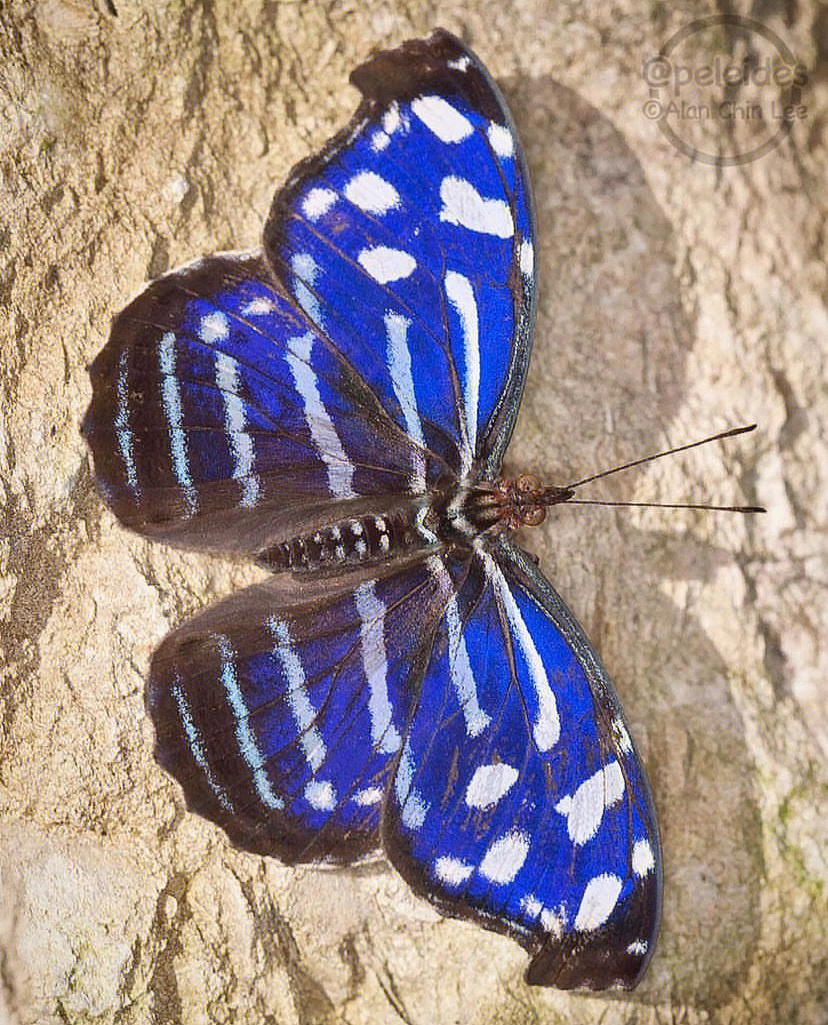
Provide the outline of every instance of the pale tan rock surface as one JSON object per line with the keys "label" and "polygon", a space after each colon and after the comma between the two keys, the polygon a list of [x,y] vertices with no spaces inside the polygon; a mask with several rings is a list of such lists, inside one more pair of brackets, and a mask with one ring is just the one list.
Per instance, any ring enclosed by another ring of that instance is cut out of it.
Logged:
{"label": "pale tan rock surface", "polygon": [[[824,1023],[826,1019],[826,696],[825,632],[826,131],[826,8],[813,4],[755,9],[809,69],[808,114],[781,146],[751,164],[709,167],[678,153],[641,112],[648,94],[640,66],[687,18],[663,3],[444,2],[219,3],[45,0],[0,6],[0,809],[0,1020],[16,1023],[501,1023]],[[659,949],[644,984],[633,994],[598,999],[529,989],[521,980],[526,955],[509,940],[436,916],[382,861],[350,871],[295,870],[232,850],[218,830],[184,812],[178,789],[155,765],[142,695],[149,655],[169,627],[195,608],[253,578],[253,570],[149,545],[119,529],[94,492],[79,424],[91,393],[85,368],[106,340],[110,318],[151,276],[208,251],[256,246],[271,195],[291,166],[346,121],[357,101],[346,74],[375,47],[426,33],[438,23],[465,36],[504,86],[525,143],[537,192],[542,289],[533,365],[509,463],[560,481],[737,423],[758,419],[758,433],[617,477],[600,492],[611,497],[759,501],[770,510],[761,520],[702,513],[561,508],[526,542],[585,626],[614,677],[653,783],[666,853],[665,917]]]}

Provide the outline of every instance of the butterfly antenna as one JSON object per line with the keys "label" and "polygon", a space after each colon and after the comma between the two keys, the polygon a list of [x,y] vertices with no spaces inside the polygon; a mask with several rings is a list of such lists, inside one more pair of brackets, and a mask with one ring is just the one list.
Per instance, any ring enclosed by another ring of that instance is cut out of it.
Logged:
{"label": "butterfly antenna", "polygon": [[694,509],[712,511],[725,511],[749,514],[754,513],[766,513],[766,508],[761,506],[743,505],[732,506],[697,503],[669,503],[638,501],[615,501],[603,500],[569,499],[566,504],[594,505],[605,506],[677,509]]}
{"label": "butterfly antenna", "polygon": [[[756,429],[756,423],[727,430],[694,442],[675,447],[619,465],[569,484],[561,490],[569,493],[588,483],[658,459],[716,441],[750,432]],[[698,503],[672,503],[578,499],[573,497],[566,500],[570,504],[681,509],[700,509],[712,511],[726,511],[750,514],[767,512],[764,507],[751,505],[723,506]]]}

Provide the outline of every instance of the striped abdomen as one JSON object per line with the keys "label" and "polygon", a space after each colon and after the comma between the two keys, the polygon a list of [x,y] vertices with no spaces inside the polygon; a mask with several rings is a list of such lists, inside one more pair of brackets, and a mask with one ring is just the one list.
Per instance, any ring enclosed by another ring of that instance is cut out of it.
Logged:
{"label": "striped abdomen", "polygon": [[256,561],[267,568],[275,570],[289,569],[299,573],[328,569],[346,565],[358,565],[381,561],[421,548],[430,547],[438,543],[438,539],[428,525],[429,505],[422,503],[385,514],[368,514],[348,519],[280,543],[259,553]]}

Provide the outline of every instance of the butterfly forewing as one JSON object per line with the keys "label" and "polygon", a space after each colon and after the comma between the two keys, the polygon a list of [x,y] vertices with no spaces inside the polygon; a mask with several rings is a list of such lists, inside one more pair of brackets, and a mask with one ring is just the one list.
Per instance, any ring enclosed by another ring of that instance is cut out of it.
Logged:
{"label": "butterfly forewing", "polygon": [[329,522],[366,502],[373,510],[409,491],[413,464],[435,479],[446,473],[446,466],[398,427],[382,409],[356,370],[278,289],[260,256],[221,255],[199,261],[156,280],[114,320],[110,341],[92,365],[93,397],[82,428],[94,454],[96,478],[110,506],[127,526],[150,536],[192,547],[250,553],[317,520]]}
{"label": "butterfly forewing", "polygon": [[350,126],[332,140],[320,155],[299,165],[276,197],[265,231],[265,252],[279,277],[312,319],[357,366],[396,422],[444,457],[457,472],[468,472],[474,459],[485,460],[496,447],[499,459],[509,435],[526,370],[533,305],[533,221],[526,168],[505,102],[483,67],[458,41],[442,32],[377,55],[351,75],[365,97]]}
{"label": "butterfly forewing", "polygon": [[[413,887],[451,915],[476,918],[482,925],[512,934],[534,954],[528,981],[566,988],[634,985],[647,963],[657,927],[660,862],[658,839],[647,783],[603,669],[564,604],[524,556],[508,544],[491,554],[481,549],[474,556],[439,626],[396,774],[384,824],[385,847],[392,861]],[[459,576],[449,555],[443,561],[446,575]]]}

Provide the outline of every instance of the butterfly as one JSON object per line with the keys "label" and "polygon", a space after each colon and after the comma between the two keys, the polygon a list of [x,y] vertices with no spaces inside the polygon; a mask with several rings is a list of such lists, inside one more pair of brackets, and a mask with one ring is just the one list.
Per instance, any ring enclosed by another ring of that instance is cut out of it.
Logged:
{"label": "butterfly", "polygon": [[570,491],[500,474],[527,375],[535,301],[534,220],[526,163],[502,94],[477,57],[448,32],[374,54],[350,75],[364,98],[348,126],[293,170],[272,203],[260,252],[210,256],[156,279],[114,319],[109,340],[90,368],[93,396],[83,424],[101,494],[122,524],[154,541],[251,558],[271,572],[267,579],[208,608],[169,633],[152,657],[146,701],[155,728],[157,761],[180,782],[189,808],[221,826],[235,846],[290,863],[324,861],[347,865],[381,850],[412,889],[445,915],[465,918],[515,939],[532,955],[525,977],[530,984],[593,989],[636,986],[651,956],[659,924],[662,876],[658,831],[650,790],[606,672],[577,622],[535,563],[513,540],[514,529],[542,521],[547,506],[571,497]]}

